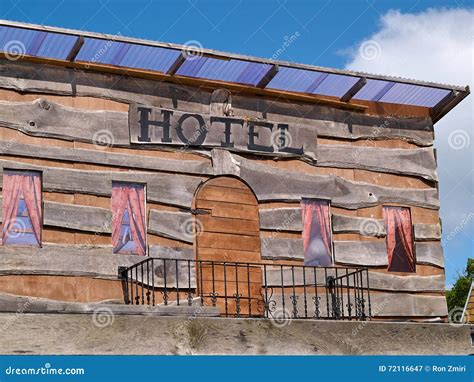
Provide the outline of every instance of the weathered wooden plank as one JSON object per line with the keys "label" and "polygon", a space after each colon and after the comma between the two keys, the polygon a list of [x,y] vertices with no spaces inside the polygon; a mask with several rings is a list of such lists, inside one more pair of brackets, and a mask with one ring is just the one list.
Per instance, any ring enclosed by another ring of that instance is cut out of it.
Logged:
{"label": "weathered wooden plank", "polygon": [[[104,208],[78,205],[47,201],[44,201],[44,209],[43,224],[46,226],[58,227],[90,232],[103,233],[111,233],[111,227],[112,215],[110,210]],[[3,201],[0,196],[0,222],[2,221],[3,215],[2,216]]]}
{"label": "weathered wooden plank", "polygon": [[298,104],[275,100],[237,95],[233,95],[232,107],[235,115],[246,115],[256,118],[271,119],[297,126],[302,125],[312,126],[320,137],[331,137],[355,140],[362,139],[371,141],[387,139],[399,139],[414,143],[420,146],[432,146],[434,137],[432,121],[427,118],[397,118],[386,116],[365,115],[311,104]]}
{"label": "weathered wooden plank", "polygon": [[[409,274],[401,276],[385,273],[373,271],[369,271],[369,283],[371,290],[379,290],[401,292],[444,292],[445,288],[445,279],[444,275],[425,276],[411,275]],[[335,276],[335,269],[324,270],[323,268],[314,268],[315,272],[310,268],[297,267],[285,266],[282,268],[279,266],[267,266],[266,278],[267,286],[277,287],[280,286],[291,287],[294,285],[298,287],[305,285],[308,286],[314,286],[315,282],[320,286],[326,285],[326,275],[331,276]],[[350,287],[354,286],[354,280],[349,277],[347,283],[344,279],[342,284]],[[338,271],[338,276],[345,275],[345,268]],[[363,277],[365,284],[365,273]],[[349,273],[354,270],[349,269]],[[265,280],[265,274],[262,279]]]}
{"label": "weathered wooden plank", "polygon": [[382,237],[386,237],[386,232],[384,222],[383,220],[379,219],[356,217],[334,214],[332,214],[332,226],[333,232],[338,233],[355,233],[366,236]]}
{"label": "weathered wooden plank", "polygon": [[419,224],[414,224],[414,234],[415,240],[420,240],[418,241],[427,240],[440,240],[441,238],[441,228],[440,224],[425,224],[417,223]]}
{"label": "weathered wooden plank", "polygon": [[415,242],[415,252],[417,263],[434,265],[444,268],[444,261],[443,248],[440,242],[436,243],[437,242],[425,242],[427,243],[419,242]]}
{"label": "weathered wooden plank", "polygon": [[132,172],[112,171],[91,171],[59,168],[55,167],[42,166],[5,160],[0,160],[0,168],[23,169],[27,169],[41,171],[43,175],[43,190],[51,192],[75,192],[103,196],[110,196],[112,188],[112,181],[118,181],[146,183],[147,187],[147,200],[155,202],[190,208],[192,204],[194,193],[199,185],[205,178],[174,174],[152,173],[142,172],[136,171]]}
{"label": "weathered wooden plank", "polygon": [[[122,255],[112,254],[112,246],[78,245],[66,245],[44,244],[42,248],[24,247],[0,246],[0,255],[2,259],[0,266],[0,275],[15,274],[62,275],[85,276],[109,279],[117,279],[119,266],[130,266],[146,259],[146,257],[131,255]],[[154,272],[154,278],[155,286],[162,286],[164,282],[163,277],[165,264],[167,269],[167,285],[172,287],[176,280],[176,272],[174,259],[185,260],[192,258],[192,249],[183,249],[155,246],[150,246],[150,255],[170,259],[165,263],[157,258],[154,262],[154,268],[149,268],[149,280],[153,279],[150,272]],[[178,273],[180,285],[188,285],[187,273],[188,265],[187,261],[179,261]],[[194,287],[195,279],[194,265],[191,261],[191,281]],[[146,270],[144,266],[144,281],[146,281]]]}
{"label": "weathered wooden plank", "polygon": [[146,156],[142,156],[91,150],[54,147],[50,146],[39,146],[19,143],[12,141],[0,141],[0,152],[6,155],[13,155],[32,158],[40,158],[66,161],[70,162],[114,166],[159,171],[193,174],[212,174],[213,171],[211,165],[207,161],[189,160],[179,160]]}
{"label": "weathered wooden plank", "polygon": [[301,232],[303,227],[302,224],[302,220],[301,209],[297,208],[276,208],[272,209],[263,209],[259,211],[260,217],[260,228],[262,229],[282,231],[294,231]]}
{"label": "weathered wooden plank", "polygon": [[193,215],[188,212],[178,212],[166,211],[150,210],[148,220],[148,232],[151,233],[189,243],[193,243],[195,234],[194,231],[195,224]]}
{"label": "weathered wooden plank", "polygon": [[21,131],[29,135],[62,139],[72,141],[72,140],[101,143],[105,145],[129,145],[129,138],[127,114],[122,112],[108,111],[92,111],[76,109],[64,106],[40,98],[32,102],[14,102],[0,101],[0,125]]}
{"label": "weathered wooden plank", "polygon": [[396,293],[376,294],[374,293],[370,295],[373,308],[374,316],[379,317],[444,317],[448,314],[445,296],[418,295],[405,293]]}
{"label": "weathered wooden plank", "polygon": [[286,239],[273,237],[261,238],[261,255],[262,259],[278,260],[289,259],[296,259],[300,260],[304,259],[303,239]]}
{"label": "weathered wooden plank", "polygon": [[359,241],[334,241],[334,254],[335,262],[339,264],[344,264],[360,266],[388,266],[388,259],[386,246],[385,242]]}
{"label": "weathered wooden plank", "polygon": [[318,145],[317,156],[317,165],[324,167],[349,168],[416,176],[435,181],[437,180],[436,163],[433,148],[402,149],[375,148],[359,146],[333,145]]}
{"label": "weathered wooden plank", "polygon": [[236,175],[248,183],[256,195],[259,201],[300,201],[302,197],[313,198],[330,199],[333,206],[351,209],[357,209],[387,203],[398,203],[433,209],[439,209],[438,190],[434,188],[420,189],[394,188],[347,180],[335,175],[311,175],[260,164],[223,150],[212,149],[212,156],[214,165],[215,175]]}
{"label": "weathered wooden plank", "polygon": [[74,314],[95,314],[114,315],[179,316],[189,316],[204,317],[219,316],[219,310],[217,307],[207,306],[196,308],[196,306],[170,304],[166,306],[162,304],[158,304],[154,306],[146,305],[125,305],[123,301],[101,302],[88,303],[60,301],[37,297],[29,297],[0,293],[0,312],[7,312],[38,313],[44,314],[51,313]]}

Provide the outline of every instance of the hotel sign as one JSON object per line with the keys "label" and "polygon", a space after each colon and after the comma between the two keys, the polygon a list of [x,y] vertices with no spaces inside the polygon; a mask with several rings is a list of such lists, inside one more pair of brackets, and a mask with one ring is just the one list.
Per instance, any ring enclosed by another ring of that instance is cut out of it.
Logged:
{"label": "hotel sign", "polygon": [[266,120],[248,119],[235,117],[217,116],[195,113],[189,113],[173,110],[133,104],[129,112],[130,142],[136,144],[153,144],[186,147],[197,149],[204,148],[221,148],[233,151],[255,153],[277,156],[299,156],[306,157],[312,161],[315,160],[316,129],[301,128],[284,123],[272,122]]}

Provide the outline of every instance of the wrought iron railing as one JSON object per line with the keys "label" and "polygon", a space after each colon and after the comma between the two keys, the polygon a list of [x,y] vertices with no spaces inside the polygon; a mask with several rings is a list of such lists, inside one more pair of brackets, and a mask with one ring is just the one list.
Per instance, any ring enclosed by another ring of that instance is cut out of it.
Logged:
{"label": "wrought iron railing", "polygon": [[298,265],[270,264],[200,260],[186,260],[155,258],[148,258],[132,266],[119,268],[119,275],[123,284],[125,304],[148,305],[184,305],[200,307],[217,307],[221,315],[227,317],[260,317],[281,319],[294,318],[308,319],[357,320],[364,320],[371,317],[369,274],[367,268],[318,267]]}

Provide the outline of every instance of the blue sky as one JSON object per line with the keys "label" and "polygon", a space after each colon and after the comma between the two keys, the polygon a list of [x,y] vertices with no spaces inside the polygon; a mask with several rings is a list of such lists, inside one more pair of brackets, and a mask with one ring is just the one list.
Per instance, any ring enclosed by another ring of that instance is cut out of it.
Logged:
{"label": "blue sky", "polygon": [[[0,5],[0,17],[4,19],[121,35],[182,44],[197,41],[206,48],[270,58],[281,48],[286,39],[298,32],[298,37],[277,59],[338,68],[347,68],[461,85],[472,84],[472,7],[469,1],[375,1],[371,0],[321,1],[195,1],[174,1],[164,2],[155,0],[41,1],[1,0]],[[474,219],[474,137],[472,133],[472,101],[470,96],[468,100],[437,125],[436,146],[438,150],[441,201],[448,285],[454,281],[456,274],[464,268],[468,257],[473,257]],[[375,59],[361,60],[358,55],[360,43],[374,41],[379,50]],[[463,132],[468,141],[461,149],[453,147],[450,133],[454,130]]]}

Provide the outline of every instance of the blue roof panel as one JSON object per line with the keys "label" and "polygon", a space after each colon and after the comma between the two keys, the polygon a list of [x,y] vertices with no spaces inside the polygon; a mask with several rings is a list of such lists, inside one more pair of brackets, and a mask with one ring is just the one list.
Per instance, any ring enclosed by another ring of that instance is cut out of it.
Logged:
{"label": "blue roof panel", "polygon": [[[19,58],[23,55],[65,60],[79,37],[84,36],[84,44],[77,54],[76,61],[93,62],[127,68],[133,68],[166,73],[180,57],[183,47],[162,45],[110,36],[110,37],[78,31],[68,31],[38,27],[11,25],[0,25],[0,51],[7,53]],[[177,75],[256,86],[273,67],[273,63],[227,54],[210,52],[205,55],[188,55],[177,71]],[[365,74],[356,74],[352,72],[336,72],[319,68],[308,68],[296,67],[288,63],[280,63],[278,71],[266,87],[270,89],[335,97],[340,98]],[[384,78],[367,74],[367,84],[352,98],[362,100],[428,107],[434,107],[455,89],[441,85],[417,82],[394,78]],[[468,90],[458,87],[458,91],[468,94]]]}
{"label": "blue roof panel", "polygon": [[248,61],[232,59],[228,60],[217,59],[212,57],[194,56],[190,55],[180,67],[176,74],[191,77],[195,77],[229,82],[233,82],[252,85],[256,85],[271,68],[267,65]]}
{"label": "blue roof panel", "polygon": [[278,72],[266,87],[268,88],[286,91],[307,92],[316,84],[317,85],[326,77],[326,73],[301,69],[286,67],[280,67]]}
{"label": "blue roof panel", "polygon": [[12,27],[0,26],[0,50],[6,52],[17,55],[26,54],[26,55],[49,58],[56,59],[66,59],[69,52],[77,39],[77,36],[58,33],[40,31],[29,29],[18,28]]}
{"label": "blue roof panel", "polygon": [[433,107],[440,101],[449,94],[450,90],[401,83],[396,83],[380,100],[380,102],[386,102],[391,103],[404,104],[427,107]]}
{"label": "blue roof panel", "polygon": [[103,39],[89,38],[85,38],[84,44],[75,60],[81,61],[112,65],[140,69],[166,72],[180,55],[182,51],[175,49],[171,49],[135,44],[126,43]]}

